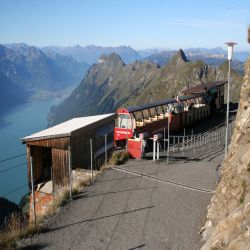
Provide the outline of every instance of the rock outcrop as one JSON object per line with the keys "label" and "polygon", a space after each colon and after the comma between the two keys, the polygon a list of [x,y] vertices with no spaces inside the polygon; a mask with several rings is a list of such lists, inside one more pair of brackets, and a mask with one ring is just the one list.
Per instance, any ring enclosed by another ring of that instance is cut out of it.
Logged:
{"label": "rock outcrop", "polygon": [[[205,242],[201,250],[216,249],[250,249],[250,57],[245,65],[245,73],[241,90],[239,107],[235,124],[235,126],[228,154],[223,163],[221,174],[221,180],[208,208],[207,220],[202,232],[203,239]],[[250,43],[250,29],[249,27],[248,36],[248,40]]]}

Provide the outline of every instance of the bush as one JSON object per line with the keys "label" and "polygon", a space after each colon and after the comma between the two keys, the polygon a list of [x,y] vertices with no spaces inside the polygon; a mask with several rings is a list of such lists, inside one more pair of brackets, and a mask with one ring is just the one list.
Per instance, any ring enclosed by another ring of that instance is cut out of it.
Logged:
{"label": "bush", "polygon": [[22,213],[12,213],[6,220],[4,230],[0,231],[0,249],[14,249],[16,246],[16,239],[18,239],[28,236],[26,235],[31,235],[37,232],[38,231],[38,227],[36,227],[32,224],[28,224],[27,219],[27,218],[20,214]]}
{"label": "bush", "polygon": [[120,165],[126,162],[129,158],[129,153],[126,151],[117,151],[113,153],[110,160],[110,164],[115,165]]}

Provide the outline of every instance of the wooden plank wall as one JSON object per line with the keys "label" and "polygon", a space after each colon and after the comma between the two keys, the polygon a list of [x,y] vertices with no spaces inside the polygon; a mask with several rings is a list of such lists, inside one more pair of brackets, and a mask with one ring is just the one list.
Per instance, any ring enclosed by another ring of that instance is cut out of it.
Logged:
{"label": "wooden plank wall", "polygon": [[31,153],[33,157],[33,164],[34,184],[42,180],[42,147],[52,148],[52,175],[56,185],[62,185],[68,177],[68,152],[67,152],[70,141],[70,137],[65,137],[63,138],[50,139],[35,141],[31,141],[27,142],[27,151],[28,173],[28,180],[30,188],[31,186],[30,161]]}
{"label": "wooden plank wall", "polygon": [[94,133],[90,133],[86,134],[79,135],[72,138],[71,137],[71,142],[72,162],[72,169],[82,168],[87,169],[91,168],[90,167],[90,140],[92,137],[93,143],[93,155],[94,153]]}
{"label": "wooden plank wall", "polygon": [[68,155],[68,151],[54,148],[52,148],[52,173],[53,177],[54,185],[58,185],[61,186],[66,184],[68,180],[68,162],[69,160]]}
{"label": "wooden plank wall", "polygon": [[39,146],[44,147],[48,147],[60,149],[67,149],[70,143],[70,137],[63,137],[61,138],[49,139],[33,141],[29,141],[28,140],[27,145]]}

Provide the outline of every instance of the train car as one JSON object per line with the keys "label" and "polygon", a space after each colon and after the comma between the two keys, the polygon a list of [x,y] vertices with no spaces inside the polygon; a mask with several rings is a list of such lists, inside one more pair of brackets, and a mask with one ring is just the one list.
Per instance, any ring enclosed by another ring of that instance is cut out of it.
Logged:
{"label": "train car", "polygon": [[138,139],[140,134],[147,134],[148,137],[152,137],[154,134],[163,132],[164,128],[167,128],[168,124],[168,118],[170,123],[170,132],[172,132],[186,126],[188,123],[186,120],[189,113],[194,112],[187,109],[192,105],[198,105],[203,101],[204,94],[195,94],[197,95],[183,96],[169,99],[156,102],[149,104],[126,108],[121,108],[117,110],[117,119],[115,128],[114,133],[115,145],[119,147],[125,146],[128,139]]}

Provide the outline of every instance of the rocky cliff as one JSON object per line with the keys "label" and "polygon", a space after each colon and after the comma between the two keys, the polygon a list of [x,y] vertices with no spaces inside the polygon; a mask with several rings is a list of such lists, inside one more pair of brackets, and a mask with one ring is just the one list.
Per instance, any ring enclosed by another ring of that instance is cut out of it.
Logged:
{"label": "rocky cliff", "polygon": [[[221,173],[221,180],[219,184],[208,208],[207,220],[202,232],[204,243],[202,250],[214,249],[250,249],[250,57],[245,65],[245,73],[240,95],[240,102],[232,138],[228,154],[223,163]],[[250,28],[249,30],[248,40],[250,43]]]}

